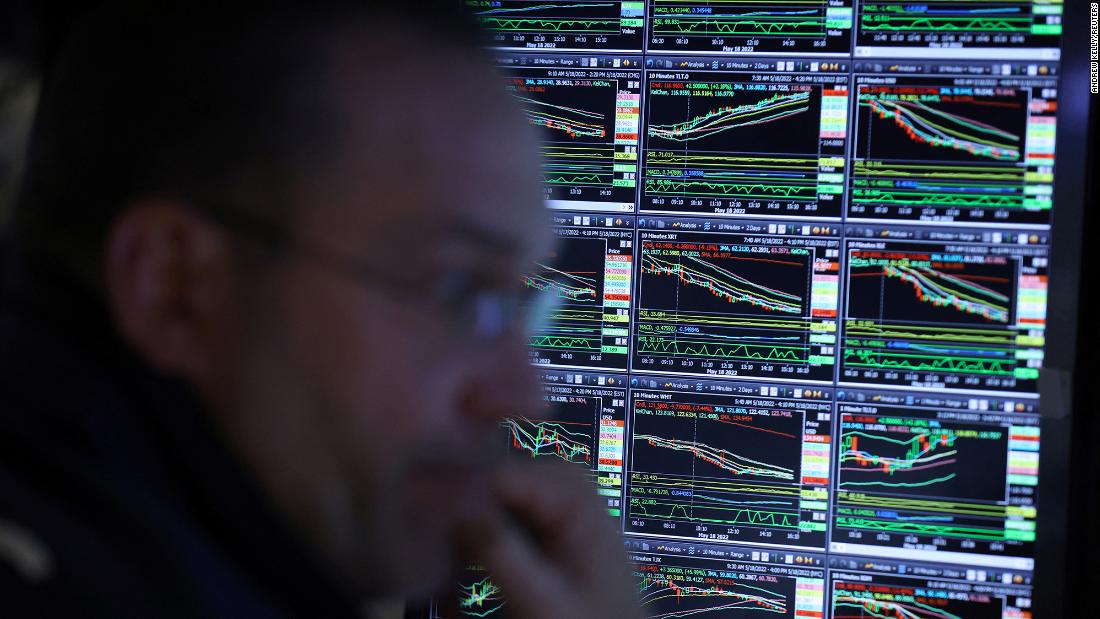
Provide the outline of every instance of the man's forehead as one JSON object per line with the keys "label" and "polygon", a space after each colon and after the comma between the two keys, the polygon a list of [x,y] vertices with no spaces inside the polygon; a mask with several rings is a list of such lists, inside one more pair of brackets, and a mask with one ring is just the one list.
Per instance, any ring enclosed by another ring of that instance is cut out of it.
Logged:
{"label": "man's forehead", "polygon": [[537,148],[531,132],[505,95],[501,84],[489,68],[471,59],[457,60],[429,54],[403,60],[401,72],[366,64],[361,53],[335,65],[330,94],[343,128],[339,155],[324,173],[313,198],[327,201],[330,233],[357,232],[407,239],[411,230],[419,230],[419,236],[503,252],[523,255],[547,246],[547,217],[542,203]]}

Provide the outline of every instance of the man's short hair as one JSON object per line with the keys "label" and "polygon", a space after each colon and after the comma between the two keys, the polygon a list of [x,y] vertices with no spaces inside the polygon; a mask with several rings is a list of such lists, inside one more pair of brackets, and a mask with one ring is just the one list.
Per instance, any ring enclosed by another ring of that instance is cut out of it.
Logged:
{"label": "man's short hair", "polygon": [[44,262],[97,289],[103,239],[112,220],[131,200],[143,196],[165,195],[201,203],[242,189],[244,178],[262,186],[263,195],[251,196],[276,206],[286,178],[324,162],[340,131],[321,93],[326,70],[326,44],[335,32],[355,27],[367,36],[395,30],[432,49],[473,51],[479,40],[475,29],[454,2],[341,2],[320,0],[295,3],[271,2],[258,9],[234,3],[173,2],[115,3],[78,20],[46,78],[28,153],[26,173],[12,224],[17,249],[30,263]]}

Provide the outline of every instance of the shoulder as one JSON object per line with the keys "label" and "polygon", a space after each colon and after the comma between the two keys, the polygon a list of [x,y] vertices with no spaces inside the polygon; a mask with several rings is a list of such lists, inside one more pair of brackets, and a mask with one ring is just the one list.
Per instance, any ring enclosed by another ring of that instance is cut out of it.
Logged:
{"label": "shoulder", "polygon": [[5,617],[108,616],[132,616],[147,612],[157,616],[165,616],[163,602],[179,596],[173,589],[169,563],[161,562],[142,545],[139,535],[131,537],[125,530],[131,525],[124,519],[110,520],[115,516],[89,503],[39,485],[0,461],[0,593]]}

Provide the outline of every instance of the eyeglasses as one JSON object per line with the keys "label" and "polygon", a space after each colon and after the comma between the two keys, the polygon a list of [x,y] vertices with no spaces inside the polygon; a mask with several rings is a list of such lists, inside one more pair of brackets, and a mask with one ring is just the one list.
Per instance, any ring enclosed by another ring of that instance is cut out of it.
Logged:
{"label": "eyeglasses", "polygon": [[231,232],[247,235],[251,240],[260,242],[268,249],[277,249],[310,261],[327,271],[341,275],[365,287],[380,289],[395,297],[436,308],[444,317],[451,338],[465,342],[488,343],[496,341],[520,327],[526,335],[540,330],[561,300],[547,291],[525,286],[519,291],[486,286],[472,277],[457,275],[440,278],[428,286],[415,286],[393,274],[329,248],[299,238],[283,225],[242,208],[206,202],[201,212]]}

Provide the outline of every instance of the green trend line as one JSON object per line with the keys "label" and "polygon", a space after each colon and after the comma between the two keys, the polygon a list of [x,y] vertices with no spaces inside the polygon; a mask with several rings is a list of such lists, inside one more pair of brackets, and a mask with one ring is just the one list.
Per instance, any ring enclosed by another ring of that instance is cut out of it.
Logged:
{"label": "green trend line", "polygon": [[922,101],[902,100],[862,93],[859,98],[859,105],[868,108],[880,119],[893,121],[906,135],[910,140],[937,148],[961,151],[976,156],[1002,161],[1016,161],[1020,159],[1020,148],[1011,142],[1020,142],[1020,136],[967,117],[935,109]]}
{"label": "green trend line", "polygon": [[891,482],[879,481],[857,482],[841,482],[840,486],[858,486],[862,487],[869,486],[900,487],[908,488],[923,487],[940,483],[954,479],[957,474],[953,473],[941,477],[919,482]]}
{"label": "green trend line", "polygon": [[729,514],[724,518],[709,518],[693,515],[689,506],[676,503],[664,503],[649,499],[632,498],[630,502],[630,514],[666,520],[677,520],[734,525],[769,526],[781,528],[795,529],[799,528],[798,515],[775,511],[714,507],[706,507],[707,511]]}
{"label": "green trend line", "polygon": [[[840,616],[836,609],[843,608],[858,609],[862,616],[865,612],[875,619],[965,619],[961,616],[949,612],[938,606],[932,606],[915,600],[912,594],[907,593],[902,595],[867,591],[868,592],[844,592],[834,589],[833,596],[834,616]],[[887,595],[894,599],[882,599]]]}
{"label": "green trend line", "polygon": [[500,588],[487,577],[468,586],[460,585],[460,597],[459,601],[460,611],[463,615],[477,617],[487,617],[500,611],[506,604],[499,598]]}
{"label": "green trend line", "polygon": [[973,18],[972,19],[947,17],[941,18],[891,16],[885,15],[870,15],[864,14],[861,19],[861,29],[870,32],[896,32],[900,31],[923,32],[982,32],[1005,33],[1030,33],[1033,21],[1031,17],[1017,18],[997,18],[993,19]]}
{"label": "green trend line", "polygon": [[844,352],[845,365],[856,367],[881,368],[896,368],[917,371],[939,371],[953,373],[968,373],[988,375],[1013,376],[1015,364],[1001,361],[953,356],[906,354],[902,355],[866,349],[854,349],[845,347]]}
{"label": "green trend line", "polygon": [[645,183],[645,191],[652,193],[667,193],[688,195],[754,198],[772,199],[776,197],[811,199],[817,199],[817,185],[784,185],[757,183],[727,183],[708,181],[690,181],[646,178]]}
{"label": "green trend line", "polygon": [[484,16],[477,20],[487,28],[491,30],[516,32],[517,31],[538,31],[575,32],[599,34],[619,34],[621,30],[621,19],[537,18],[504,18]]}
{"label": "green trend line", "polygon": [[854,517],[838,516],[836,520],[836,526],[840,528],[891,532],[896,533],[910,533],[935,536],[944,536],[1001,541],[1005,541],[1005,531],[1003,526],[995,528],[929,524],[913,522],[884,521]]}
{"label": "green trend line", "polygon": [[682,123],[668,124],[650,124],[648,131],[648,136],[679,142],[687,142],[697,140],[739,127],[768,123],[805,112],[809,110],[809,90],[786,94],[779,93],[755,103],[736,106],[722,107]]}
{"label": "green trend line", "polygon": [[726,450],[699,442],[674,439],[646,434],[635,434],[634,442],[643,441],[654,447],[689,452],[696,458],[711,464],[734,475],[752,475],[790,481],[794,481],[794,470],[751,459]]}

